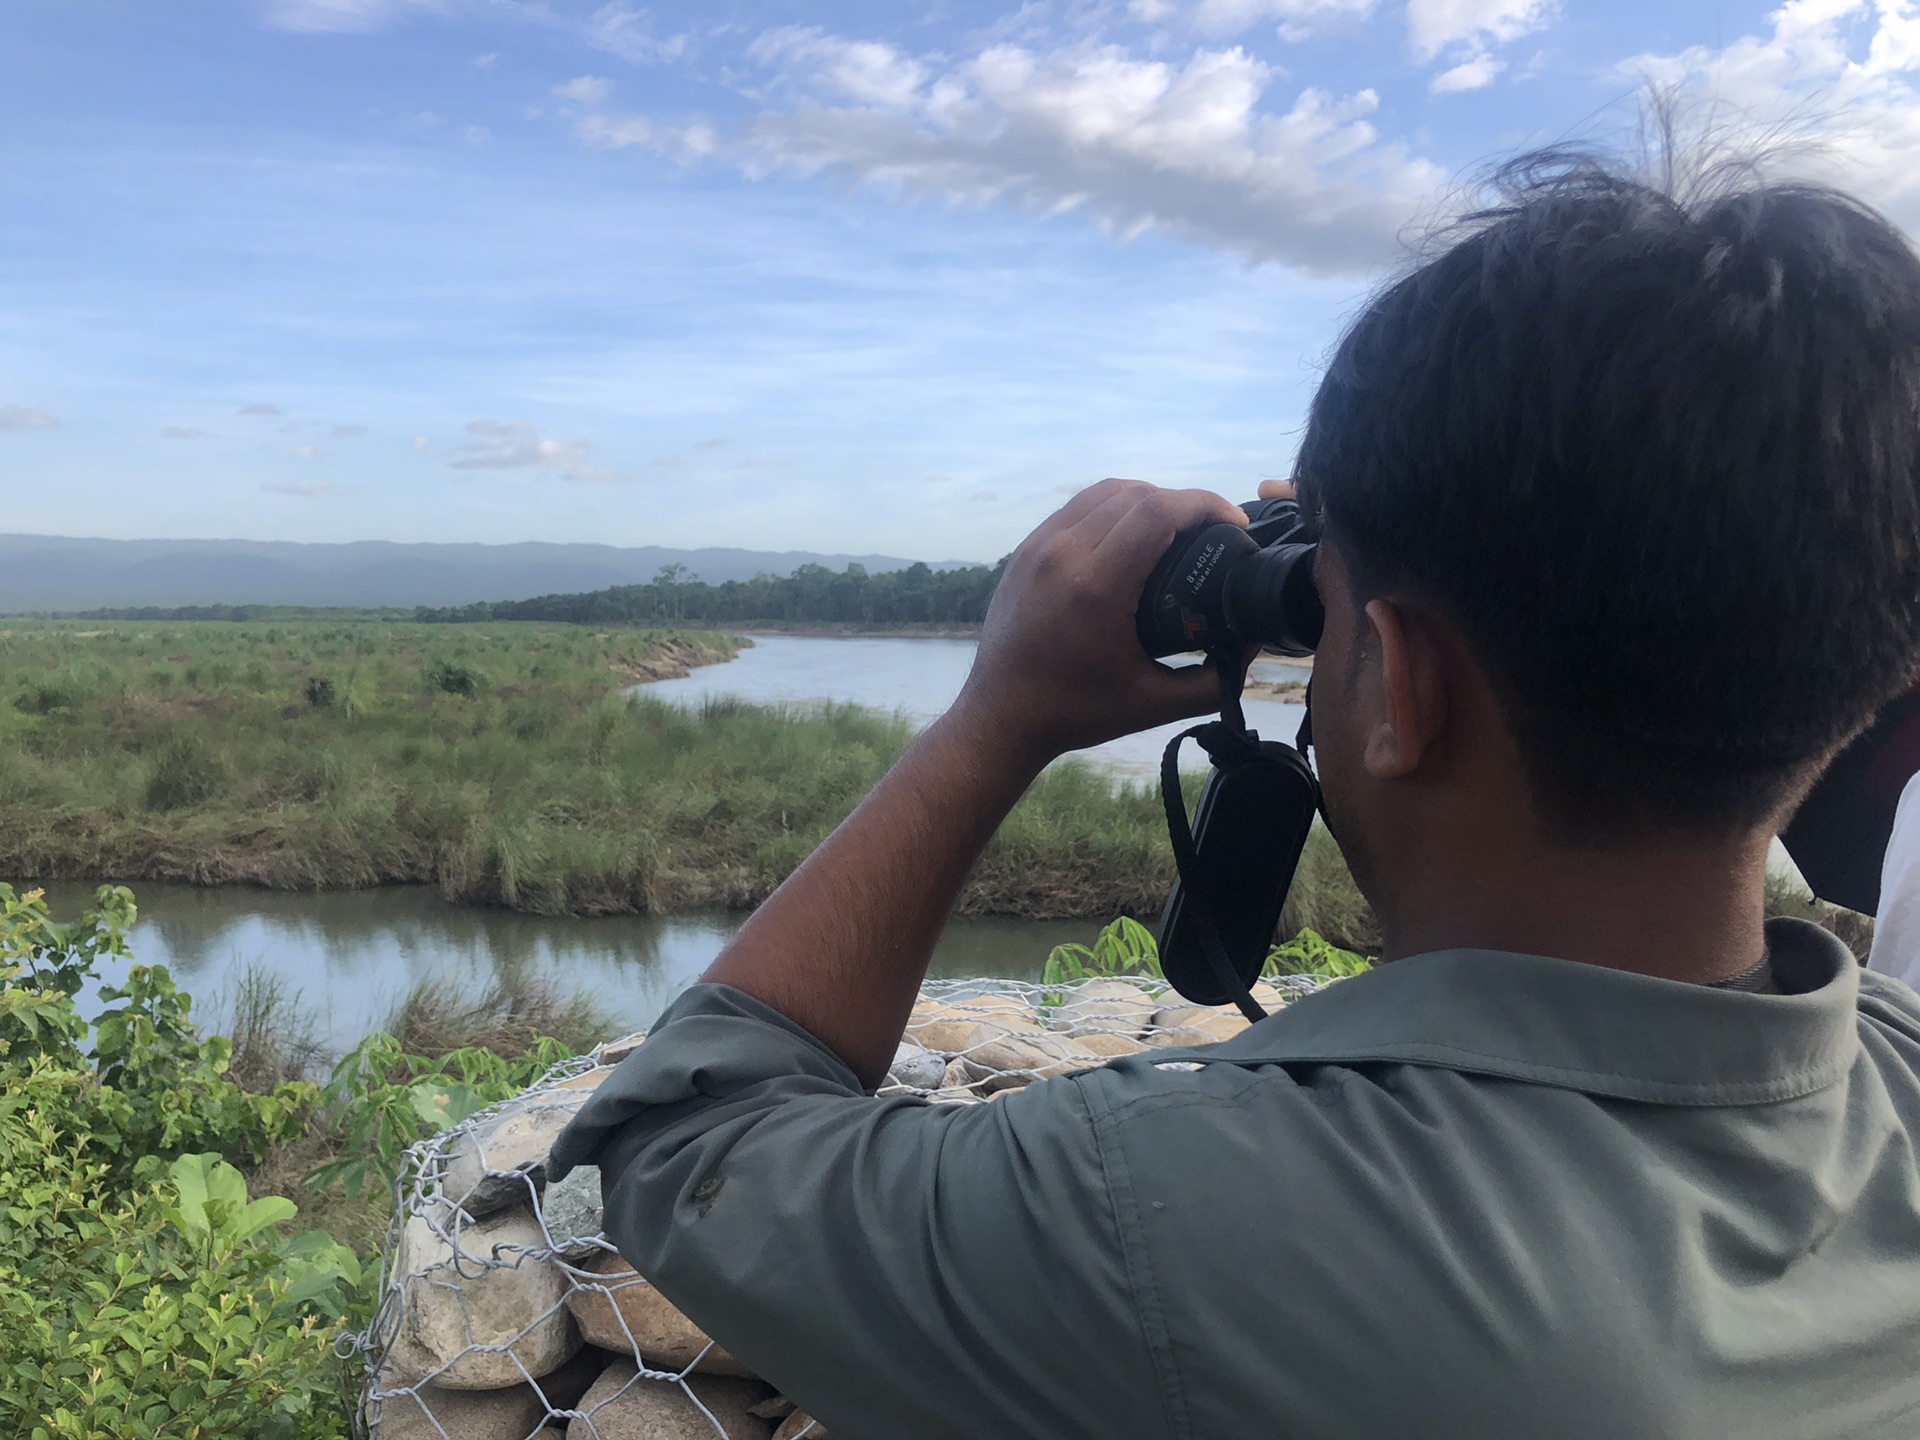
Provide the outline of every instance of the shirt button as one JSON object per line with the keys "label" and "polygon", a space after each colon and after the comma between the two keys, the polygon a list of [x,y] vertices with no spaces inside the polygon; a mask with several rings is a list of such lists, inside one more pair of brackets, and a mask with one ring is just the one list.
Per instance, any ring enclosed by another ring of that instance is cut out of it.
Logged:
{"label": "shirt button", "polygon": [[713,1199],[722,1189],[725,1182],[722,1176],[710,1176],[694,1188],[691,1197],[695,1202],[703,1202]]}

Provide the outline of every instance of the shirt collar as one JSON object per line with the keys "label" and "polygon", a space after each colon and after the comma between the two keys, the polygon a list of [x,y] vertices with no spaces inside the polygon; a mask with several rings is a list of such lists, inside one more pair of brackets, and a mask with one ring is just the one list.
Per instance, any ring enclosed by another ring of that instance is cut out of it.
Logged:
{"label": "shirt collar", "polygon": [[1807,922],[1778,918],[1767,923],[1767,941],[1781,987],[1796,993],[1766,995],[1723,990],[1545,957],[1483,950],[1443,950],[1384,965],[1300,1000],[1227,1042],[1191,1057],[1236,1063],[1399,1062],[1509,1078],[1632,1100],[1691,1105],[1754,1104],[1795,1098],[1832,1085],[1845,1075],[1857,1052],[1858,967],[1850,951],[1835,936]]}

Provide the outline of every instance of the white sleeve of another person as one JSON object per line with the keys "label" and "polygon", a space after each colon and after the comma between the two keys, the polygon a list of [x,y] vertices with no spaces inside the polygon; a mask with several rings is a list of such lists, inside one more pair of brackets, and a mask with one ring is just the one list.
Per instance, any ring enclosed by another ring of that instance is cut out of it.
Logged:
{"label": "white sleeve of another person", "polygon": [[1892,975],[1920,990],[1920,775],[1916,775],[1905,787],[1899,803],[1895,823],[1884,861],[1880,900],[1869,963],[1871,969]]}

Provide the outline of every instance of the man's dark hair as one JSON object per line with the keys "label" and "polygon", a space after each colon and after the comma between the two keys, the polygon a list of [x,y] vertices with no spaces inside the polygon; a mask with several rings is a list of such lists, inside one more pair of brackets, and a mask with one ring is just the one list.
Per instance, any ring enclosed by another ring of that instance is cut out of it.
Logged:
{"label": "man's dark hair", "polygon": [[1830,189],[1753,180],[1694,199],[1624,176],[1591,157],[1556,149],[1512,162],[1494,174],[1495,204],[1468,219],[1466,236],[1380,294],[1345,335],[1313,404],[1297,467],[1303,492],[1369,595],[1402,586],[1456,622],[1502,693],[1543,817],[1569,840],[1590,841],[1662,825],[1726,832],[1772,819],[1824,759],[1920,670],[1920,264],[1903,236],[1871,209]]}

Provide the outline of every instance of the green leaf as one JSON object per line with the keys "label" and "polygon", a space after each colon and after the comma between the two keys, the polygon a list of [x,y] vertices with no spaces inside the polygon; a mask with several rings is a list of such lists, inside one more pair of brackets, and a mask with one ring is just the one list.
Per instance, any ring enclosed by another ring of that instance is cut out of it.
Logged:
{"label": "green leaf", "polygon": [[238,1244],[267,1229],[293,1219],[298,1214],[298,1207],[288,1198],[277,1196],[267,1196],[248,1203],[234,1215],[225,1228],[224,1235],[231,1243]]}
{"label": "green leaf", "polygon": [[167,1212],[168,1218],[190,1238],[210,1234],[212,1227],[208,1212],[208,1202],[211,1197],[212,1167],[220,1161],[216,1154],[185,1155],[176,1160],[170,1168],[169,1173],[177,1199],[177,1205]]}

